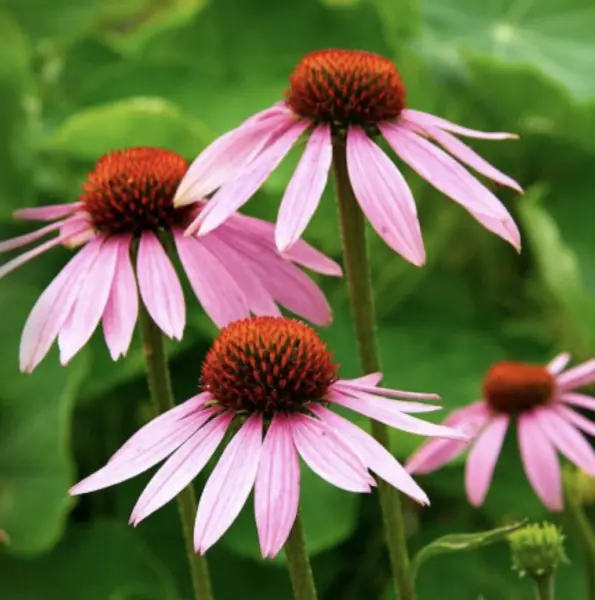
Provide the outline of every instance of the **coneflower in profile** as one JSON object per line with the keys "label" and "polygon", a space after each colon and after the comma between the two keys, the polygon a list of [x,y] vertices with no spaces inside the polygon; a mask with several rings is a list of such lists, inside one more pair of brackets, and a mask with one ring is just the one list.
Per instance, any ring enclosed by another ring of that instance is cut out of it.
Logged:
{"label": "coneflower in profile", "polygon": [[339,379],[332,356],[318,335],[304,323],[280,317],[259,317],[232,323],[220,332],[202,365],[201,393],[152,421],[132,436],[104,467],[73,487],[71,494],[87,493],[113,485],[133,477],[169,457],[144,490],[132,512],[131,523],[137,524],[172,499],[200,473],[228,432],[235,432],[206,483],[198,507],[194,537],[196,550],[203,553],[222,536],[239,514],[253,488],[256,520],[261,551],[264,557],[274,557],[284,545],[297,514],[300,488],[300,457],[316,474],[337,487],[352,492],[369,492],[376,484],[371,471],[421,504],[428,504],[428,497],[392,455],[367,433],[332,410],[336,406],[342,406],[401,430],[418,435],[465,439],[461,432],[420,420],[409,414],[433,411],[441,407],[425,403],[393,400],[389,397],[429,400],[438,399],[436,395],[401,391],[379,387],[380,372],[352,380]]}
{"label": "coneflower in profile", "polygon": [[[56,246],[82,247],[41,295],[27,320],[21,340],[20,363],[22,371],[31,372],[47,353],[57,337],[62,364],[66,364],[87,342],[101,320],[107,345],[114,360],[126,353],[131,341],[139,310],[138,292],[152,319],[167,336],[181,340],[186,318],[182,285],[163,245],[171,242],[196,296],[211,319],[220,327],[251,314],[279,315],[278,303],[302,317],[320,325],[329,324],[331,311],[321,290],[296,264],[330,275],[341,275],[338,265],[303,242],[282,256],[274,247],[272,223],[237,215],[212,235],[198,238],[183,235],[184,230],[204,208],[203,203],[175,209],[172,197],[187,169],[186,159],[168,150],[138,147],[112,152],[102,157],[88,177],[79,202],[25,209],[15,212],[15,218],[51,222],[35,232],[0,242],[0,253],[25,246],[57,232],[56,236],[1,266],[0,277]],[[137,261],[131,261],[131,248]]]}
{"label": "coneflower in profile", "polygon": [[[438,190],[462,206],[487,229],[520,249],[520,235],[514,220],[499,199],[466,169],[463,163],[498,184],[522,191],[518,183],[491,165],[455,136],[499,140],[518,137],[508,133],[489,133],[466,128],[434,115],[407,108],[405,86],[395,66],[390,60],[370,52],[330,49],[311,53],[304,56],[291,75],[284,101],[252,117],[205,149],[194,161],[176,193],[176,205],[183,206],[200,200],[220,186],[205,209],[195,219],[188,230],[203,233],[211,232],[249,200],[300,138],[306,137],[305,150],[281,202],[275,233],[277,248],[287,250],[300,238],[318,207],[332,164],[344,171],[361,209],[378,234],[391,248],[416,265],[424,264],[425,252],[413,195],[398,168],[374,140],[383,137],[397,156]],[[225,169],[230,178],[223,184],[207,174]]]}

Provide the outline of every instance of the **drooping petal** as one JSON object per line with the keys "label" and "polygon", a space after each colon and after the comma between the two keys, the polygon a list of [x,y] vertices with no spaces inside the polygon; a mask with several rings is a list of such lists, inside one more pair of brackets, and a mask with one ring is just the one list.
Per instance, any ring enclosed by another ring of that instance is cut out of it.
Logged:
{"label": "drooping petal", "polygon": [[470,129],[451,122],[443,118],[417,110],[409,109],[404,109],[400,116],[404,120],[414,125],[434,127],[460,135],[473,138],[498,140],[513,139],[517,139],[519,135],[503,132],[486,132]]}
{"label": "drooping petal", "polygon": [[472,505],[478,506],[483,503],[492,480],[495,467],[509,424],[509,415],[499,414],[493,418],[479,435],[472,446],[466,463],[465,482],[467,496]]}
{"label": "drooping petal", "polygon": [[420,266],[425,263],[425,251],[414,199],[407,183],[392,161],[386,155],[368,136],[361,127],[351,125],[348,130],[347,143],[347,165],[349,176],[355,195],[362,210],[380,237],[396,252],[415,265]]}
{"label": "drooping petal", "polygon": [[195,550],[203,554],[226,532],[238,515],[245,503],[255,482],[262,448],[262,416],[253,414],[246,421],[231,441],[223,453],[207,482],[199,502],[194,533]]}
{"label": "drooping petal", "polygon": [[88,267],[92,264],[100,249],[101,240],[95,239],[77,253],[68,263],[44,291],[35,304],[26,321],[21,338],[19,356],[21,372],[31,372],[47,354],[62,327],[66,323],[86,275]]}
{"label": "drooping petal", "polygon": [[317,406],[311,410],[333,430],[343,437],[361,458],[366,467],[399,490],[408,495],[422,505],[429,505],[429,500],[426,494],[394,457],[394,456],[370,435],[343,417],[321,406]]}
{"label": "drooping petal", "polygon": [[51,221],[63,218],[69,216],[83,207],[82,202],[74,202],[76,203],[51,205],[22,209],[14,212],[12,216],[16,219],[42,221]]}
{"label": "drooping petal", "polygon": [[106,239],[102,245],[95,259],[88,269],[67,322],[61,329],[58,338],[58,343],[60,350],[60,363],[65,366],[72,358],[87,342],[97,327],[107,304],[115,272],[119,246],[118,240]]}
{"label": "drooping petal", "polygon": [[200,235],[205,235],[216,228],[234,213],[252,197],[291,149],[294,144],[310,125],[309,121],[299,121],[290,125],[284,132],[279,134],[259,156],[250,163],[242,174],[226,183],[219,189],[196,219],[187,229],[187,235],[198,230]]}
{"label": "drooping petal", "polygon": [[559,396],[559,400],[562,402],[583,408],[588,410],[595,411],[595,398],[587,395],[573,392],[564,392]]}
{"label": "drooping petal", "polygon": [[547,408],[541,410],[535,409],[535,416],[542,430],[554,447],[577,466],[591,476],[595,478],[595,452],[591,446],[577,429],[570,424],[555,411]]}
{"label": "drooping petal", "polygon": [[[368,401],[374,405],[378,399],[383,403],[386,399],[379,394],[364,392],[352,387],[339,385],[340,381],[332,385],[331,389],[336,391],[343,395],[359,400]],[[391,400],[391,405],[396,409],[405,413],[420,413],[433,412],[438,410],[442,410],[442,406],[417,402]],[[379,390],[382,388],[372,388],[371,389]],[[396,390],[388,390],[392,392],[396,392]]]}
{"label": "drooping petal", "polygon": [[261,551],[263,558],[276,556],[287,540],[298,511],[300,484],[300,468],[297,451],[293,441],[291,427],[288,416],[276,415],[271,422],[263,444],[254,491],[256,521]]}
{"label": "drooping petal", "polygon": [[382,378],[382,372],[374,372],[359,377],[354,379],[348,380],[340,380],[341,383],[348,381],[352,384],[357,384],[357,385],[374,387],[379,384]]}
{"label": "drooping petal", "polygon": [[294,442],[299,454],[309,467],[322,478],[339,488],[354,492],[369,492],[371,478],[361,458],[353,452],[348,443],[344,441],[322,422],[309,416],[299,414],[291,416],[291,427]]}
{"label": "drooping petal", "polygon": [[329,400],[395,428],[422,436],[439,437],[462,440],[467,440],[468,436],[461,432],[447,427],[424,421],[403,413],[393,406],[393,401],[377,397],[373,402],[369,400],[355,399],[348,396],[331,391],[328,396]]}
{"label": "drooping petal", "polygon": [[225,241],[225,231],[226,225],[224,224],[210,235],[199,238],[201,242],[211,253],[216,256],[231,276],[244,297],[248,310],[258,316],[269,315],[278,317],[281,313],[272,296],[263,285],[252,269],[252,257],[250,253],[241,253]]}
{"label": "drooping petal", "polygon": [[486,177],[502,185],[523,193],[521,186],[513,179],[497,169],[489,163],[468,146],[447,132],[435,127],[428,127],[423,130],[428,133],[431,137],[448,151],[452,155]]}
{"label": "drooping petal", "polygon": [[561,510],[563,504],[562,493],[561,470],[554,447],[544,434],[533,414],[529,412],[520,415],[518,421],[518,439],[521,458],[528,480],[536,493],[549,510]]}
{"label": "drooping petal", "polygon": [[157,472],[143,491],[131,514],[130,523],[136,525],[167,503],[186,487],[200,472],[215,452],[223,438],[233,418],[233,413],[224,413],[216,416],[204,425],[195,433],[180,447],[169,458]]}
{"label": "drooping petal", "polygon": [[60,222],[52,223],[35,231],[9,239],[0,242],[0,253],[7,252],[27,245],[44,237],[50,233],[59,229],[62,227],[63,222],[61,220]]}
{"label": "drooping petal", "polygon": [[595,359],[590,360],[564,372],[556,377],[558,388],[562,391],[567,391],[589,385],[595,383]]}
{"label": "drooping petal", "polygon": [[116,267],[108,300],[103,314],[102,321],[104,336],[112,359],[117,360],[120,356],[124,356],[127,352],[131,342],[138,316],[139,305],[136,281],[130,257],[130,251],[131,235],[113,237],[118,246]]}
{"label": "drooping petal", "polygon": [[546,365],[547,370],[553,375],[558,375],[567,365],[572,357],[569,352],[564,352],[559,354]]}
{"label": "drooping petal", "polygon": [[328,177],[332,155],[331,129],[329,124],[320,124],[311,133],[304,152],[296,169],[287,187],[279,209],[275,234],[276,245],[279,251],[285,251],[294,244],[300,238],[315,212],[321,199]]}
{"label": "drooping petal", "polygon": [[282,253],[283,258],[290,260],[301,266],[309,269],[315,272],[329,276],[341,277],[343,273],[339,264],[314,248],[302,240],[298,240],[293,246]]}
{"label": "drooping petal", "polygon": [[553,407],[566,421],[574,425],[586,433],[592,436],[595,436],[595,422],[588,418],[561,404],[558,404]]}
{"label": "drooping petal", "polygon": [[215,409],[204,409],[186,418],[173,423],[169,423],[161,430],[157,430],[153,443],[145,448],[143,452],[130,453],[130,459],[124,460],[120,457],[109,461],[106,465],[71,488],[70,495],[77,495],[96,491],[116,484],[132,478],[154,466],[168,456],[183,444],[208,420],[215,414]]}
{"label": "drooping petal", "polygon": [[333,385],[344,391],[354,391],[401,398],[425,400],[440,400],[440,395],[433,393],[425,393],[405,391],[379,387],[361,381],[362,377],[358,379],[352,380],[341,379]]}
{"label": "drooping petal", "polygon": [[162,440],[176,434],[187,421],[193,421],[197,430],[200,425],[193,417],[197,415],[199,419],[208,418],[199,411],[213,398],[208,392],[203,392],[189,399],[172,409],[155,417],[130,437],[110,459],[109,462],[126,462],[133,461],[151,449]]}
{"label": "drooping petal", "polygon": [[431,473],[461,455],[473,441],[477,434],[486,425],[491,415],[484,402],[480,401],[455,411],[449,415],[444,422],[445,426],[456,428],[466,433],[470,438],[466,441],[462,441],[447,439],[432,439],[422,444],[407,461],[405,466],[410,473],[419,474]]}
{"label": "drooping petal", "polygon": [[272,136],[292,122],[292,118],[279,111],[278,107],[272,107],[245,122],[237,128],[220,137],[204,149],[192,163],[177,189],[174,200],[175,206],[183,206],[204,198],[240,172],[258,155]]}
{"label": "drooping petal", "polygon": [[181,285],[173,266],[156,235],[148,230],[141,235],[138,251],[137,270],[138,283],[141,297],[151,317],[164,333],[170,337],[181,340],[185,324],[185,304]]}
{"label": "drooping petal", "polygon": [[248,317],[250,313],[244,294],[220,260],[200,240],[184,235],[183,231],[177,228],[173,230],[175,242],[180,260],[189,279],[191,286],[199,301],[208,315],[219,328],[223,327],[231,322]]}
{"label": "drooping petal", "polygon": [[499,199],[484,186],[453,158],[427,140],[402,125],[385,124],[380,126],[381,131],[397,155],[422,177],[437,189],[461,205],[486,228],[510,243],[518,250],[520,246],[520,234],[512,217]]}

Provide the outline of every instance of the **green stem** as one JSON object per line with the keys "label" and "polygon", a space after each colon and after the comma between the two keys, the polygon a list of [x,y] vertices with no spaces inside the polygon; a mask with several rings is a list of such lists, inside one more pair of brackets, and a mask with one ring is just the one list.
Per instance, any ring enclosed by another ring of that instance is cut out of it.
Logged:
{"label": "green stem", "polygon": [[[175,407],[164,344],[163,334],[148,314],[145,307],[141,305],[140,314],[140,321],[146,362],[147,376],[151,398],[156,412],[159,415]],[[193,525],[195,517],[197,503],[192,483],[178,494],[177,501],[185,545],[188,558],[194,593],[195,600],[212,600],[213,596],[206,558],[194,552],[193,539]]]}
{"label": "green stem", "polygon": [[304,530],[299,512],[284,547],[286,558],[295,600],[317,600],[317,595],[306,545]]}
{"label": "green stem", "polygon": [[567,493],[566,500],[566,513],[581,543],[586,569],[586,574],[588,593],[588,600],[595,600],[595,533],[581,505]]}
{"label": "green stem", "polygon": [[[370,266],[366,238],[364,216],[356,200],[348,177],[345,146],[343,142],[337,141],[333,148],[333,167],[339,212],[345,267],[361,365],[365,374],[381,370],[377,340]],[[399,600],[413,600],[415,595],[406,540],[406,533],[399,492],[381,479],[378,484],[386,541],[388,546],[392,575]],[[374,437],[386,448],[390,450],[389,429],[383,424],[372,419],[371,426]]]}
{"label": "green stem", "polygon": [[555,579],[553,573],[545,576],[540,577],[536,577],[533,579],[535,586],[535,592],[536,600],[554,600],[555,596]]}

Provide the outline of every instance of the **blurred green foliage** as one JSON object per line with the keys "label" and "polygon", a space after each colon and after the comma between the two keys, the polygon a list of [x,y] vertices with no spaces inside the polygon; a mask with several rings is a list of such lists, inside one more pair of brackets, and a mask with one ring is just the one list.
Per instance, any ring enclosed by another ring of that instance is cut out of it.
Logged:
{"label": "blurred green foliage", "polygon": [[[504,358],[543,361],[561,349],[570,349],[579,360],[595,353],[594,173],[595,147],[595,8],[590,0],[423,0],[303,0],[283,3],[277,0],[5,0],[0,7],[0,236],[25,231],[9,220],[12,211],[23,206],[74,200],[92,163],[106,150],[141,144],[167,147],[191,159],[213,138],[281,98],[290,72],[304,52],[332,46],[374,51],[395,59],[407,85],[409,104],[474,127],[519,132],[520,142],[473,142],[475,148],[526,186],[525,198],[498,190],[522,226],[525,246],[521,257],[478,226],[469,216],[404,169],[418,202],[428,253],[428,266],[417,270],[393,254],[371,233],[375,283],[386,384],[441,393],[447,410],[478,398],[482,377],[491,362]],[[0,555],[0,595],[8,600],[174,600],[188,597],[189,581],[174,507],[168,506],[135,530],[126,528],[127,516],[146,477],[73,502],[66,495],[71,482],[100,466],[148,415],[139,344],[126,359],[112,365],[101,339],[95,339],[67,369],[60,368],[53,352],[33,376],[18,375],[18,334],[35,298],[66,260],[69,252],[57,250],[1,282],[0,443],[0,525],[12,538]],[[375,499],[339,492],[316,478],[304,474],[303,502],[309,543],[322,598],[335,599],[391,598]],[[522,475],[515,441],[509,436],[486,505],[480,510],[470,509],[464,497],[461,462],[421,481],[433,500],[431,509],[409,509],[412,549],[446,533],[485,530],[525,517],[542,518],[545,514]],[[529,584],[512,576],[506,549],[497,544],[470,554],[436,556],[419,577],[420,599],[511,600],[527,598]],[[287,600],[291,592],[281,561],[261,563],[250,505],[210,556],[218,600]],[[172,346],[175,390],[180,400],[193,393],[201,359],[214,331],[195,304],[183,345]],[[359,371],[344,286],[340,281],[322,281],[335,310],[335,323],[324,332],[347,377]],[[340,246],[331,188],[305,237],[340,260]],[[297,153],[286,160],[247,209],[254,214],[274,220],[280,194],[298,157]],[[558,589],[562,598],[584,598],[581,557],[569,531],[568,553],[573,564],[560,570]],[[393,440],[397,456],[404,458],[419,441],[401,433]]]}

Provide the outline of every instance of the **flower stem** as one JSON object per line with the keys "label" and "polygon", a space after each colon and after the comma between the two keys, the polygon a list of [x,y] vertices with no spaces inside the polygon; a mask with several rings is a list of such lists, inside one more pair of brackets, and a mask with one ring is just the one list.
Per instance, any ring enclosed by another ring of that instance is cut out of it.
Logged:
{"label": "flower stem", "polygon": [[[172,391],[169,371],[165,352],[163,334],[148,314],[145,307],[141,305],[140,312],[140,320],[146,364],[147,376],[151,398],[155,410],[158,415],[174,408],[175,404]],[[193,541],[193,526],[197,504],[194,490],[191,483],[177,495],[177,501],[185,545],[188,558],[194,593],[194,600],[213,600],[211,584],[206,558],[194,552]]]}
{"label": "flower stem", "polygon": [[289,536],[285,544],[284,548],[287,559],[287,563],[295,600],[317,600],[317,595],[305,540],[305,536],[301,517],[299,511]]}
{"label": "flower stem", "polygon": [[535,587],[535,594],[536,600],[554,600],[555,596],[555,584],[554,586],[555,579],[553,574],[554,573],[540,577],[537,577],[533,579]]}
{"label": "flower stem", "polygon": [[[345,146],[343,142],[335,142],[333,149],[333,167],[339,212],[345,267],[361,365],[365,374],[381,370],[377,340],[370,266],[366,238],[364,216],[356,200],[348,177]],[[413,600],[415,595],[406,540],[405,526],[399,492],[381,479],[378,484],[386,541],[388,546],[392,575],[399,600]],[[390,450],[389,429],[383,424],[371,419],[372,435],[386,448]]]}
{"label": "flower stem", "polygon": [[588,600],[595,600],[595,533],[579,501],[567,492],[566,501],[566,514],[573,526],[575,533],[579,537],[583,552],[583,557],[585,561],[588,596]]}

